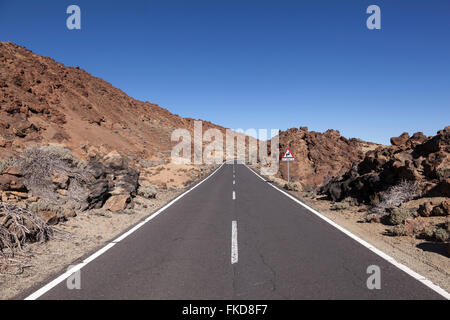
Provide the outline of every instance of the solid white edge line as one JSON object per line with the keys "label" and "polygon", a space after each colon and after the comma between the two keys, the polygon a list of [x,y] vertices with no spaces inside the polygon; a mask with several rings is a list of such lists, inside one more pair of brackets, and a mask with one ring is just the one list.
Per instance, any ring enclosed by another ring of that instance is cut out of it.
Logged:
{"label": "solid white edge line", "polygon": [[[395,266],[420,282],[426,286],[442,296],[448,300],[450,300],[450,293],[449,293],[425,277],[419,274],[408,267],[397,261],[389,255],[378,249],[369,243],[355,235],[349,231],[328,218],[323,215],[314,209],[305,204],[290,194],[279,188],[271,183],[269,185],[310,211],[314,214],[328,223],[345,234],[382,258]],[[245,165],[248,169],[258,177],[264,181],[267,181],[265,179],[253,170],[246,165]]]}
{"label": "solid white edge line", "polygon": [[73,273],[78,271],[110,249],[115,245],[123,240],[134,232],[153,219],[180,199],[206,181],[222,168],[225,163],[222,163],[222,165],[204,179],[177,197],[154,213],[128,231],[123,234],[103,247],[81,262],[59,276],[55,279],[33,293],[23,300],[35,300],[44,294],[49,291],[72,275]]}
{"label": "solid white edge line", "polygon": [[231,255],[231,264],[236,264],[238,261],[238,250],[237,231],[237,221],[232,221],[232,236]]}

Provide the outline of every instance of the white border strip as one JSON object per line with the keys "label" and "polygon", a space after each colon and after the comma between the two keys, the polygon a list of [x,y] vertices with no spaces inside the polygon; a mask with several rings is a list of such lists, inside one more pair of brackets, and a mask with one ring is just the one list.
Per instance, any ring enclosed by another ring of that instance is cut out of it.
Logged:
{"label": "white border strip", "polygon": [[[382,258],[395,266],[420,282],[437,293],[444,297],[445,299],[450,300],[450,293],[441,288],[425,277],[417,273],[406,266],[400,263],[390,256],[382,251],[378,249],[369,243],[355,235],[349,231],[323,215],[317,211],[305,204],[290,194],[280,189],[271,183],[269,185],[310,211],[337,229],[345,234]],[[264,181],[268,181],[265,179],[253,170],[246,165],[245,165],[249,170],[257,176]]]}
{"label": "white border strip", "polygon": [[207,177],[203,180],[195,185],[190,189],[186,191],[177,197],[154,213],[128,231],[123,234],[84,260],[80,263],[70,268],[69,270],[62,274],[52,281],[24,299],[27,300],[35,300],[58,285],[69,277],[74,273],[78,271],[110,249],[115,245],[120,242],[140,228],[148,222],[152,220],[161,213],[183,197],[187,194],[192,191],[215,174],[216,172],[220,170],[225,163],[221,163],[223,164]]}

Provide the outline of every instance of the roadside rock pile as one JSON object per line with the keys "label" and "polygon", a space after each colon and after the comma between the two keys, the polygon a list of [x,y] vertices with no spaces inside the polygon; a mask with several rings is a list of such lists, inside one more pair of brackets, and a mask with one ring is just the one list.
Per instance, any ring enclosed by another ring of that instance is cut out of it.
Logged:
{"label": "roadside rock pile", "polygon": [[438,216],[449,216],[450,214],[450,200],[446,200],[441,202],[441,203],[437,205],[432,205],[434,204],[430,201],[425,203],[419,206],[418,213],[419,215],[423,217]]}
{"label": "roadside rock pile", "polygon": [[62,217],[67,218],[75,215],[74,210],[82,211],[101,208],[115,212],[119,212],[133,207],[133,199],[136,195],[138,186],[139,172],[129,167],[124,157],[116,152],[111,152],[103,157],[91,158],[87,161],[81,161],[67,149],[57,146],[28,147],[16,161],[13,166],[4,170],[0,175],[0,186],[2,201],[16,203],[24,201],[28,207],[32,206],[36,211],[41,213],[45,212],[43,219],[50,224],[54,224]]}
{"label": "roadside rock pile", "polygon": [[367,152],[363,160],[355,165],[343,175],[332,180],[321,188],[321,193],[326,194],[332,201],[340,201],[348,197],[354,198],[361,202],[374,205],[379,203],[382,195],[388,188],[399,183],[403,180],[410,181],[418,185],[420,197],[450,197],[450,125],[444,129],[439,131],[436,136],[427,138],[420,132],[415,134],[411,137],[406,133],[391,139],[392,146],[379,148]]}
{"label": "roadside rock pile", "polygon": [[[351,168],[353,162],[360,161],[364,158],[364,149],[376,146],[375,144],[368,143],[358,139],[348,139],[340,135],[339,131],[335,130],[328,130],[323,133],[308,131],[308,127],[301,127],[298,129],[294,128],[280,133],[279,139],[280,143],[280,153],[282,153],[288,146],[295,157],[295,161],[290,163],[290,173],[291,181],[300,182],[307,189],[314,189],[329,181],[332,177],[339,176]],[[287,164],[280,161],[280,174],[283,179],[287,180]]]}
{"label": "roadside rock pile", "polygon": [[[118,152],[112,152],[107,155],[99,162],[91,162],[90,167],[95,166],[97,169],[96,179],[97,179],[93,192],[91,192],[87,202],[89,208],[97,208],[101,207],[108,210],[115,212],[121,211],[134,206],[132,199],[136,196],[139,183],[139,172],[127,166],[126,161]],[[101,196],[92,197],[93,194]]]}

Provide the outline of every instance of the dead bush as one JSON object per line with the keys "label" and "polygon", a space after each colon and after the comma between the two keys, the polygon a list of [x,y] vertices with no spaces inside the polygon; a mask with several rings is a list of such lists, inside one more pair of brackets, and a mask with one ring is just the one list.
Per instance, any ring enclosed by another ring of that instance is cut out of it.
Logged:
{"label": "dead bush", "polygon": [[[0,202],[0,256],[4,257],[8,254],[13,256],[16,251],[21,251],[23,246],[27,242],[43,242],[52,238],[54,233],[54,229],[46,224],[42,219],[30,210],[24,209],[12,204]],[[4,252],[6,248],[7,253]]]}
{"label": "dead bush", "polygon": [[33,146],[25,149],[16,162],[16,164],[24,177],[24,182],[27,188],[35,195],[46,201],[54,203],[58,203],[58,197],[55,191],[55,186],[51,180],[53,175],[65,175],[71,178],[69,189],[69,194],[75,196],[84,189],[80,186],[87,182],[90,176],[88,171],[84,169],[84,163],[80,160],[67,149],[59,146]]}
{"label": "dead bush", "polygon": [[391,187],[381,196],[381,201],[376,206],[371,209],[371,212],[380,216],[383,216],[387,214],[387,209],[398,207],[402,204],[408,201],[412,200],[418,196],[419,192],[419,185],[411,181],[403,180],[398,184]]}

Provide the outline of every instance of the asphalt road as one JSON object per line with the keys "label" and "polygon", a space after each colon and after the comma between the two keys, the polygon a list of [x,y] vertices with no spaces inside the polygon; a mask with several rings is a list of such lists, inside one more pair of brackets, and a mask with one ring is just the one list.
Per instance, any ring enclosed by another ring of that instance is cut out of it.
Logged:
{"label": "asphalt road", "polygon": [[[243,165],[226,164],[206,181],[177,201],[154,219],[150,221],[82,268],[80,272],[81,289],[69,290],[64,280],[40,297],[40,299],[443,299],[440,295],[363,246],[269,185]],[[379,266],[381,273],[381,289],[369,290],[366,283],[369,276],[366,269],[372,265]]]}

